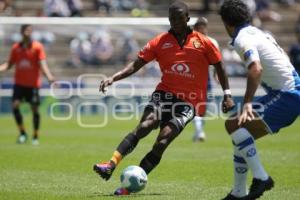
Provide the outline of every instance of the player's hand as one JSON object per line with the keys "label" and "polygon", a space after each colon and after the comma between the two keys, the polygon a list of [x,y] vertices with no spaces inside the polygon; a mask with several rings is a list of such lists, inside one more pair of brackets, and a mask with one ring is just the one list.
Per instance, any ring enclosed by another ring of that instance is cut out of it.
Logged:
{"label": "player's hand", "polygon": [[55,78],[53,77],[52,77],[48,79],[48,81],[51,87],[54,88],[59,88],[59,84],[57,83]]}
{"label": "player's hand", "polygon": [[1,64],[0,67],[0,72],[6,71],[8,68],[8,63],[4,62],[6,63]]}
{"label": "player's hand", "polygon": [[235,107],[235,104],[231,96],[232,95],[224,95],[224,98],[222,102],[222,109],[223,113],[226,113],[231,110]]}
{"label": "player's hand", "polygon": [[252,104],[253,103],[245,103],[243,107],[243,110],[241,114],[238,119],[238,124],[239,126],[243,124],[247,121],[251,121],[255,119],[255,117],[253,113]]}
{"label": "player's hand", "polygon": [[113,82],[113,78],[112,77],[108,77],[110,78],[107,78],[101,81],[100,84],[99,88],[99,92],[105,93],[106,91],[106,87],[110,86],[110,84],[111,86]]}

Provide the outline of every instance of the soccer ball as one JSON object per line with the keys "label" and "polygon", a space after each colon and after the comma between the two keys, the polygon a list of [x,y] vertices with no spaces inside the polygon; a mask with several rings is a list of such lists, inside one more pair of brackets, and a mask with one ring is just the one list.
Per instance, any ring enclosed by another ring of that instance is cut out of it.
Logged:
{"label": "soccer ball", "polygon": [[147,179],[147,175],[145,172],[141,167],[137,166],[128,166],[128,167],[124,169],[122,173],[120,178],[122,187],[127,189],[130,192],[134,192],[132,193],[138,192],[144,189],[147,183],[148,177]]}

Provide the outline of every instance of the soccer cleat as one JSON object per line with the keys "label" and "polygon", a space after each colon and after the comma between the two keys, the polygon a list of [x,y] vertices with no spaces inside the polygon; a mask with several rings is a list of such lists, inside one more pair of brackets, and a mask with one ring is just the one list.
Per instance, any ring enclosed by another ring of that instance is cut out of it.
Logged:
{"label": "soccer cleat", "polygon": [[262,196],[264,192],[269,190],[274,187],[274,182],[270,176],[268,179],[264,181],[259,179],[253,178],[252,183],[250,187],[250,191],[248,195],[246,196],[245,200],[253,200],[257,199]]}
{"label": "soccer cleat", "polygon": [[107,161],[109,162],[105,162],[97,164],[96,163],[93,167],[93,170],[98,174],[104,179],[107,181],[108,180],[109,180],[115,168],[115,164],[111,161]]}
{"label": "soccer cleat", "polygon": [[39,145],[39,140],[37,138],[33,138],[32,141],[32,145],[36,146]]}
{"label": "soccer cleat", "polygon": [[231,194],[231,191],[226,197],[221,200],[243,200],[246,198],[244,197],[235,197],[235,196]]}
{"label": "soccer cleat", "polygon": [[19,136],[17,140],[17,143],[20,144],[24,144],[27,140],[27,135],[26,134],[23,134],[19,135]]}
{"label": "soccer cleat", "polygon": [[124,195],[128,195],[131,193],[125,188],[118,188],[114,193],[114,195],[118,195],[119,196]]}

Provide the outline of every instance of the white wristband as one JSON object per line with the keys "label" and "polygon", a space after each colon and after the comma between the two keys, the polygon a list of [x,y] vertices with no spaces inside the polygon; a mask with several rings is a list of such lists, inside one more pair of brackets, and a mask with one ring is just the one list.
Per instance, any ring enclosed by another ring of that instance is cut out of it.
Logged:
{"label": "white wristband", "polygon": [[225,91],[224,89],[224,94],[227,95],[231,95],[231,93],[230,89],[226,89]]}

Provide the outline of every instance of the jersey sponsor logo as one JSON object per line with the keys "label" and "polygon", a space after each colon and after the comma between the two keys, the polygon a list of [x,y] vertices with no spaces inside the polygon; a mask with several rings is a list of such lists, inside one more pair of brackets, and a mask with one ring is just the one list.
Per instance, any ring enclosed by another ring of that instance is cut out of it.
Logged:
{"label": "jersey sponsor logo", "polygon": [[166,69],[164,72],[167,74],[172,74],[182,76],[189,78],[194,78],[195,76],[195,75],[190,73],[190,68],[187,64],[183,63],[177,63],[171,66],[171,70]]}
{"label": "jersey sponsor logo", "polygon": [[183,63],[179,63],[181,64],[175,64],[171,67],[172,71],[180,73],[186,73],[190,72],[190,70],[189,66]]}
{"label": "jersey sponsor logo", "polygon": [[248,60],[254,53],[255,52],[251,49],[247,51],[244,53],[244,60]]}
{"label": "jersey sponsor logo", "polygon": [[165,49],[173,47],[173,44],[169,42],[167,42],[162,45],[162,49]]}
{"label": "jersey sponsor logo", "polygon": [[27,69],[31,67],[30,61],[29,61],[26,59],[22,59],[19,64],[18,67],[22,69]]}
{"label": "jersey sponsor logo", "polygon": [[199,49],[201,46],[201,44],[199,40],[195,40],[194,42],[193,40],[193,44],[196,49]]}

